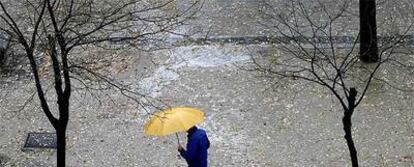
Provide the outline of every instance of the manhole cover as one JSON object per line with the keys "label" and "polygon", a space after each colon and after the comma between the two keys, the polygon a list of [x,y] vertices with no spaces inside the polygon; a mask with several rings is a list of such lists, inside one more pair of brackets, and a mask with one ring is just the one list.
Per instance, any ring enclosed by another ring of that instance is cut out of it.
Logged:
{"label": "manhole cover", "polygon": [[37,148],[44,148],[55,149],[57,148],[56,139],[56,134],[54,133],[28,133],[28,136],[25,143],[24,148],[24,149]]}

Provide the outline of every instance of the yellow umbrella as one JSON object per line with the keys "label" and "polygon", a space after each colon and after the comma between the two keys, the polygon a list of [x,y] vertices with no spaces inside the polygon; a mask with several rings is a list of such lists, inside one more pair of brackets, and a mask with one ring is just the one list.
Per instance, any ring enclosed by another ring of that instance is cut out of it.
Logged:
{"label": "yellow umbrella", "polygon": [[[200,110],[190,107],[175,107],[166,109],[154,114],[146,124],[145,123],[144,132],[146,135],[159,136],[164,136],[169,135],[174,133],[187,131],[191,127],[204,121],[204,113]],[[178,134],[177,137],[178,140]]]}

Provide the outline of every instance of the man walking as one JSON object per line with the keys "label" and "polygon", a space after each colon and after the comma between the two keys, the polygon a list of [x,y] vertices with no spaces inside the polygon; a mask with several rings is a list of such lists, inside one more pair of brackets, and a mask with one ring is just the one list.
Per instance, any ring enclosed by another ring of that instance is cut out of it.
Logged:
{"label": "man walking", "polygon": [[207,150],[210,146],[210,142],[205,131],[205,130],[197,128],[198,127],[194,126],[187,130],[188,136],[187,134],[188,140],[186,150],[180,145],[178,147],[178,152],[179,150],[181,156],[187,161],[188,167],[207,167],[207,162],[208,152]]}

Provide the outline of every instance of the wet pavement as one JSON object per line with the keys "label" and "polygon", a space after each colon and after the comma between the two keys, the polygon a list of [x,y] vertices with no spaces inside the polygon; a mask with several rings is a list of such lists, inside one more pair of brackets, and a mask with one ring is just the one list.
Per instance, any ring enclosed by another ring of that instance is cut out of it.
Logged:
{"label": "wet pavement", "polygon": [[[142,53],[132,49],[118,54],[125,59],[113,63],[110,69],[115,77],[139,91],[170,106],[183,105],[198,107],[206,113],[206,121],[200,126],[205,128],[212,143],[209,152],[209,166],[290,166],[294,167],[311,166],[321,166],[334,167],[351,166],[341,123],[342,111],[336,99],[326,89],[298,80],[287,80],[271,87],[276,81],[261,77],[258,73],[243,70],[252,66],[250,55],[269,47],[265,44],[239,45],[230,43],[222,44],[195,45],[189,44],[151,53]],[[153,112],[157,110],[148,106],[146,110],[120,94],[117,90],[110,89],[90,92],[80,89],[74,89],[71,104],[71,113],[67,136],[67,167],[100,166],[104,167],[119,166],[185,166],[185,161],[178,158],[175,136],[160,138],[146,137],[143,133],[143,125],[149,116],[146,112]],[[354,137],[361,166],[387,166],[410,167],[414,165],[414,109],[414,91],[401,91],[379,83],[374,83],[372,88],[356,111],[353,120]],[[0,97],[0,166],[51,166],[55,163],[56,152],[52,150],[43,150],[21,151],[28,132],[53,132],[53,129],[39,107],[36,95],[22,111],[15,112],[33,93],[33,83],[29,80],[15,80],[6,78],[1,86]],[[255,21],[246,17],[251,14],[249,7],[241,9],[240,5],[250,4],[256,5],[255,1],[235,1],[208,1],[207,6],[225,13],[230,18],[222,17],[216,12],[210,12],[207,18],[211,18],[211,34],[219,36],[237,36],[262,34],[250,22]],[[381,74],[407,88],[414,89],[414,77],[409,73],[400,74],[399,69],[385,67]],[[240,9],[247,12],[235,18],[232,9]],[[52,103],[55,98],[51,89],[49,99]],[[180,134],[181,141],[185,141],[185,134]],[[80,84],[74,81],[75,87]],[[56,106],[51,107],[56,112]]]}
{"label": "wet pavement", "polygon": [[[272,0],[209,0],[205,0],[202,10],[199,10],[194,19],[190,19],[187,25],[180,28],[178,31],[182,33],[186,32],[194,37],[235,37],[258,36],[277,36],[281,35],[273,30],[271,27],[277,24],[276,19],[279,15],[288,16],[285,21],[293,22],[295,17],[301,23],[300,26],[306,26],[310,24],[305,19],[298,6],[298,1]],[[332,23],[332,35],[347,36],[357,36],[359,27],[359,15],[358,0],[347,0],[339,2],[332,0],[326,0],[318,1],[313,0],[309,1],[300,1],[305,8],[305,10],[319,27],[325,25],[329,22],[329,17],[333,18],[339,12],[341,8],[345,7],[344,13]],[[413,35],[412,31],[405,32],[413,24],[414,8],[410,0],[402,0],[397,2],[393,1],[377,1],[377,18],[378,34],[381,36],[400,34],[406,34]],[[188,6],[188,1],[176,1],[177,10],[184,11]],[[328,12],[329,16],[323,11],[322,7],[325,7]],[[297,14],[295,15],[291,14],[294,10]]]}
{"label": "wet pavement", "polygon": [[[127,83],[135,83],[136,88],[172,106],[179,105],[188,105],[200,108],[206,113],[206,122],[201,125],[208,132],[212,145],[209,151],[211,166],[350,166],[347,148],[344,140],[341,122],[342,111],[334,97],[325,90],[317,86],[297,81],[288,81],[273,88],[268,86],[273,82],[261,77],[256,73],[241,70],[251,65],[249,57],[253,50],[262,46],[227,45],[188,46],[157,52],[158,57],[151,60],[157,63],[151,66],[148,60],[151,56],[139,58],[138,65],[148,66],[148,71],[143,75],[137,71],[137,64],[128,64],[128,70],[119,75],[121,80]],[[67,156],[68,166],[185,166],[185,162],[177,157],[175,136],[162,138],[144,137],[143,126],[149,115],[132,101],[127,99],[114,90],[95,92],[94,96],[98,96],[103,103],[99,103],[92,95],[84,95],[85,91],[75,90],[72,99],[72,109],[67,138],[68,143]],[[384,86],[376,86],[378,90],[368,94],[353,118],[354,124],[354,135],[362,166],[412,166],[413,132],[413,92],[403,92]],[[38,106],[36,99],[27,106],[25,110],[17,113],[10,111],[20,104],[32,87],[31,83],[24,82],[3,87],[1,91],[9,96],[2,98],[1,131],[1,154],[8,158],[7,166],[31,166],[51,166],[55,161],[55,152],[49,150],[21,151],[28,132],[53,132],[52,128]],[[405,82],[412,87],[412,79]],[[185,140],[185,134],[180,134],[181,140]]]}

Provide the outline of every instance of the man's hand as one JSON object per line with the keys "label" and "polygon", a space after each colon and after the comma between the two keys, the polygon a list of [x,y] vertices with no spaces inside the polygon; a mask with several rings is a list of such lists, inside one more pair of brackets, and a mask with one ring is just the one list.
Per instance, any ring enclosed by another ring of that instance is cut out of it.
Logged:
{"label": "man's hand", "polygon": [[178,151],[180,152],[184,151],[184,148],[180,145],[178,145]]}

